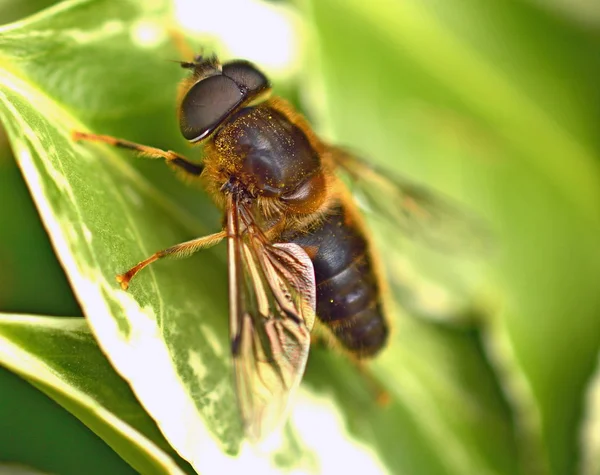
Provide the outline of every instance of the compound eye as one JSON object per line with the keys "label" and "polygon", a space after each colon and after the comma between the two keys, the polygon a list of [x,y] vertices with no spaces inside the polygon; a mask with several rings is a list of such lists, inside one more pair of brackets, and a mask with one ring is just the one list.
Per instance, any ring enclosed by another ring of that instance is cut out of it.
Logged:
{"label": "compound eye", "polygon": [[231,111],[241,103],[244,97],[235,81],[223,75],[215,75],[202,80],[192,86],[183,99],[180,110],[180,128],[183,136],[190,142],[197,142],[209,135],[217,126],[227,118]]}
{"label": "compound eye", "polygon": [[253,97],[265,90],[270,88],[269,82],[265,75],[256,68],[252,63],[241,60],[237,60],[228,63],[222,66],[222,74],[232,79],[242,88],[246,90],[246,97]]}

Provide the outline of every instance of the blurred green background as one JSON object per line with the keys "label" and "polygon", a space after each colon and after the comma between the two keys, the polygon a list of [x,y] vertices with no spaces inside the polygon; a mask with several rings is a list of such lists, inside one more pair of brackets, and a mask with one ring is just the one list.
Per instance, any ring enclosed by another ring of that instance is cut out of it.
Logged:
{"label": "blurred green background", "polygon": [[[453,294],[466,295],[483,314],[474,321],[445,318],[441,327],[482,329],[484,346],[514,414],[516,426],[524,431],[522,451],[537,451],[531,466],[524,464],[523,472],[558,475],[578,473],[600,474],[599,449],[588,434],[598,434],[599,426],[588,426],[600,410],[586,394],[597,363],[600,334],[600,253],[597,246],[600,227],[600,189],[598,124],[600,120],[600,5],[597,1],[471,0],[426,0],[422,2],[340,2],[332,1],[299,2],[299,33],[319,40],[302,43],[303,55],[290,73],[275,76],[280,92],[303,106],[320,132],[368,154],[373,160],[459,199],[489,221],[494,233],[494,251],[475,272],[443,271],[435,257],[414,249],[415,268],[431,272],[433,281],[454,285]],[[0,311],[76,316],[81,314],[3,136],[0,151]],[[55,473],[91,473],[89,459],[103,462],[96,473],[129,473],[133,470],[72,416],[16,376],[0,370],[0,460],[19,461]],[[0,5],[0,24],[15,21],[54,2],[5,0]],[[150,166],[135,164],[153,180],[162,180]],[[393,285],[402,286],[404,276],[390,270]],[[176,194],[174,180],[164,185]],[[232,30],[240,19],[229,18]]]}

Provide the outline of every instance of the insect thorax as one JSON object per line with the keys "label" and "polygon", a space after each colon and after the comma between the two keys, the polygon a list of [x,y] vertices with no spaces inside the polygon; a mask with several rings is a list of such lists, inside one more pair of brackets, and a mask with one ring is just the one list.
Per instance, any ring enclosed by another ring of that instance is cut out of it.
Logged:
{"label": "insect thorax", "polygon": [[292,193],[320,170],[320,159],[302,130],[287,119],[282,113],[267,105],[260,105],[255,107],[244,108],[232,116],[215,135],[214,141],[217,153],[222,157],[224,161],[236,169],[230,171],[237,174],[239,179],[246,182],[247,186],[264,197],[283,197]]}

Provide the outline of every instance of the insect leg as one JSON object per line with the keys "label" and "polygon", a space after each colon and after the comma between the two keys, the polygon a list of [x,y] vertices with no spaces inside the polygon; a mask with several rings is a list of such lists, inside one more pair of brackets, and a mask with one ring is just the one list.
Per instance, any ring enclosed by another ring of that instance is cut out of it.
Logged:
{"label": "insect leg", "polygon": [[317,320],[311,332],[311,347],[313,345],[325,348],[340,354],[347,359],[348,362],[353,365],[362,379],[377,404],[383,407],[390,403],[391,398],[383,383],[373,374],[368,365],[368,359],[364,359],[360,358],[351,352],[343,348],[338,340],[334,336],[331,330],[323,323]]}
{"label": "insect leg", "polygon": [[116,280],[120,283],[122,289],[127,290],[129,283],[134,276],[145,267],[154,262],[162,258],[167,257],[180,258],[187,257],[200,250],[212,246],[216,244],[226,237],[227,231],[223,231],[199,238],[175,245],[166,249],[157,252],[146,259],[140,262],[126,272],[116,276]]}
{"label": "insect leg", "polygon": [[183,156],[173,151],[165,151],[157,148],[144,145],[105,135],[99,135],[76,131],[72,131],[72,138],[76,141],[83,140],[95,142],[102,142],[117,147],[131,150],[138,153],[143,156],[151,158],[164,158],[168,164],[173,165],[182,170],[188,175],[199,176],[202,172],[204,168],[201,164],[192,163]]}
{"label": "insect leg", "polygon": [[350,360],[354,365],[364,380],[369,389],[374,396],[377,403],[381,406],[385,406],[389,404],[391,400],[390,395],[381,382],[373,374],[363,360],[356,358],[350,358]]}

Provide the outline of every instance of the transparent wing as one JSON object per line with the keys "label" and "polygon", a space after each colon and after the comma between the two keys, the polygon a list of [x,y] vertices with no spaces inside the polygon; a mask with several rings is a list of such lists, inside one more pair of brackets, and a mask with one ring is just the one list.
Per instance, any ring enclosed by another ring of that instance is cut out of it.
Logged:
{"label": "transparent wing", "polygon": [[309,256],[296,244],[269,244],[246,210],[232,202],[228,209],[230,296],[230,322],[237,397],[246,432],[249,438],[256,441],[273,431],[283,420],[287,412],[289,401],[302,379],[310,347],[310,334],[315,318],[316,293],[313,268]]}
{"label": "transparent wing", "polygon": [[487,224],[448,199],[400,177],[378,168],[360,158],[341,148],[331,147],[330,152],[336,164],[352,178],[352,190],[359,204],[383,218],[390,224],[397,227],[406,235],[422,241],[435,248],[442,250],[467,252],[476,254],[488,251],[491,244],[491,237]]}

